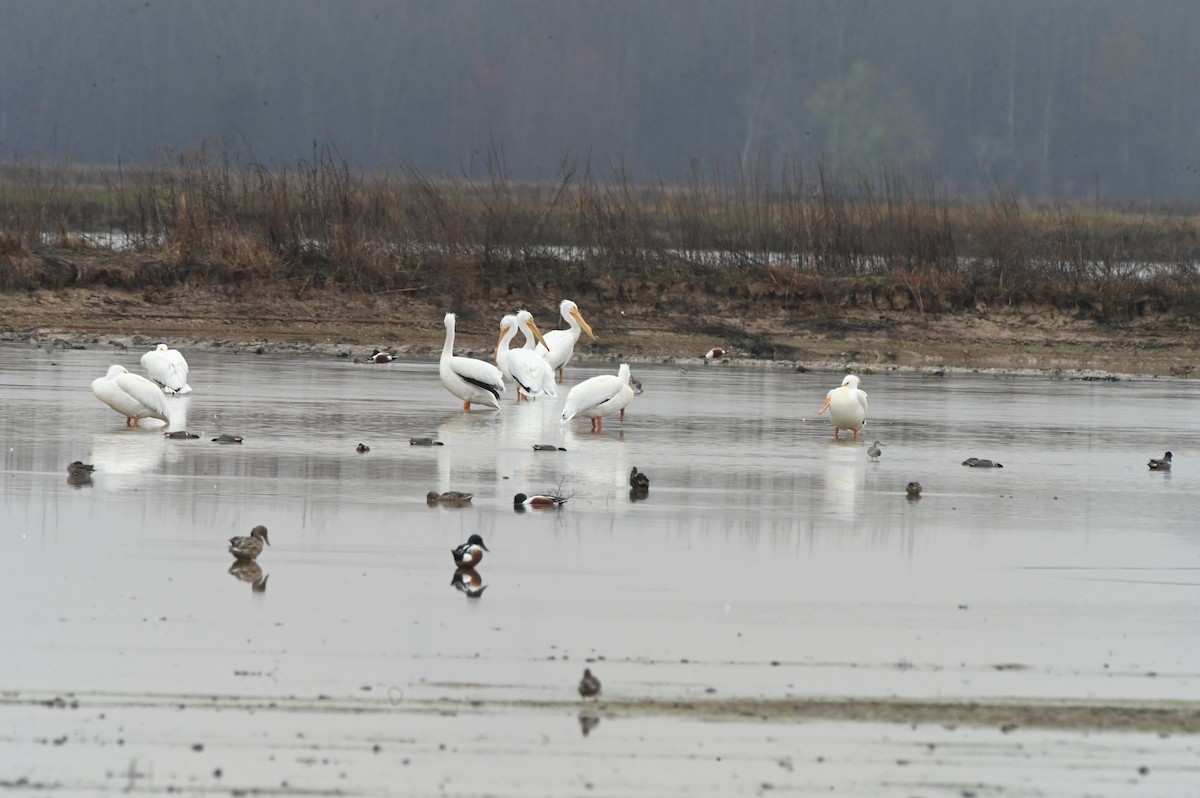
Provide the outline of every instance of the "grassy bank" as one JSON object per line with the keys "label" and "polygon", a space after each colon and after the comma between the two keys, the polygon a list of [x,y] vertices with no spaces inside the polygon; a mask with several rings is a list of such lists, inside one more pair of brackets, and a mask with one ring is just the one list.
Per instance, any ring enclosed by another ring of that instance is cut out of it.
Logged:
{"label": "grassy bank", "polygon": [[1200,316],[1200,222],[1196,216],[1167,209],[1034,207],[1003,191],[976,203],[941,197],[931,178],[888,171],[852,184],[837,182],[822,168],[810,176],[786,164],[752,163],[728,170],[695,168],[687,186],[636,186],[615,166],[598,175],[592,164],[564,159],[554,179],[533,185],[509,180],[501,153],[489,152],[478,173],[440,180],[401,166],[394,175],[370,176],[357,173],[335,152],[326,148],[294,166],[271,167],[228,151],[200,149],[143,169],[94,169],[39,163],[12,163],[0,169],[0,291],[101,286],[130,289],[184,285],[276,286],[296,293],[332,287],[368,292],[405,292],[435,301],[470,296],[496,298],[542,295],[619,300],[632,292],[670,293],[680,281],[739,304],[814,305],[833,315],[843,308],[878,308],[925,316],[991,305],[1042,305],[1110,324],[1153,315],[1190,320]]}

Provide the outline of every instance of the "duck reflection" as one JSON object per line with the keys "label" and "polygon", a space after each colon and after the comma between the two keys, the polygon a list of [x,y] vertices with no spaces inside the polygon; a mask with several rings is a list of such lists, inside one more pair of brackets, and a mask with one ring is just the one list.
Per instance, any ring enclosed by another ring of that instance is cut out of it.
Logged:
{"label": "duck reflection", "polygon": [[648,499],[649,491],[649,487],[632,487],[629,492],[629,498],[631,502],[643,501]]}
{"label": "duck reflection", "polygon": [[465,594],[467,598],[480,598],[487,586],[483,584],[481,576],[474,568],[460,567],[455,570],[451,583],[452,587]]}
{"label": "duck reflection", "polygon": [[581,732],[584,737],[588,736],[593,729],[600,724],[600,718],[594,714],[585,712],[579,714],[578,719]]}
{"label": "duck reflection", "polygon": [[260,566],[254,560],[238,559],[228,568],[228,573],[240,581],[250,583],[252,592],[257,593],[262,593],[266,591],[269,574],[264,575]]}

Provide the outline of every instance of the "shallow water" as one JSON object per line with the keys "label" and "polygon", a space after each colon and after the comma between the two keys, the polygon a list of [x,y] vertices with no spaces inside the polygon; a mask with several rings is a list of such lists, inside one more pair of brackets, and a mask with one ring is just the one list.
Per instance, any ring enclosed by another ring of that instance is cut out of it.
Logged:
{"label": "shallow water", "polygon": [[[195,393],[171,400],[174,428],[201,433],[200,440],[165,440],[158,421],[134,430],[90,394],[89,383],[115,361],[139,372],[136,354],[0,347],[0,417],[4,454],[0,486],[0,654],[8,693],[353,697],[393,705],[431,700],[569,700],[587,659],[612,697],[845,696],[1200,699],[1200,524],[1200,469],[1188,465],[1200,448],[1200,381],[1141,379],[1112,383],[973,376],[867,375],[871,417],[861,441],[833,441],[829,422],[815,413],[842,375],[783,372],[736,366],[634,366],[646,392],[596,435],[585,420],[558,424],[559,400],[515,404],[511,387],[502,411],[467,412],[441,387],[433,361],[369,366],[309,356],[187,351]],[[259,594],[230,574],[225,540],[265,523],[273,545],[259,558],[268,588]],[[476,601],[453,589],[450,549],[477,531],[491,549],[478,570],[487,589]],[[559,491],[570,499],[562,510],[514,512],[512,494]],[[424,497],[430,489],[474,492],[468,508],[428,507]],[[96,464],[92,485],[68,486],[65,465],[76,458]],[[633,465],[651,476],[649,496],[633,502],[626,480]],[[572,363],[561,396],[572,383],[616,367]],[[537,718],[515,713],[499,721],[537,737]],[[1146,459],[1174,451],[1172,473],[1149,473]],[[965,469],[968,455],[997,459],[1004,469]],[[885,445],[880,463],[868,462],[865,446],[878,437]],[[921,500],[907,501],[903,486],[915,478],[925,487]],[[245,436],[241,446],[211,443],[220,431]],[[410,447],[409,437],[432,435],[445,446]],[[474,734],[478,717],[443,733]],[[566,452],[534,452],[533,443],[556,443]]]}

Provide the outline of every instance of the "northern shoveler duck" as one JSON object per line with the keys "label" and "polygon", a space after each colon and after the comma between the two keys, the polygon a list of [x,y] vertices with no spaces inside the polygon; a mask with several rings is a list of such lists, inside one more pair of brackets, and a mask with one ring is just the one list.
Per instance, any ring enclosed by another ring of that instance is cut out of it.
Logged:
{"label": "northern shoveler duck", "polygon": [[196,434],[185,431],[164,432],[164,437],[170,439],[198,439],[200,436]]}
{"label": "northern shoveler duck", "polygon": [[649,477],[643,472],[639,472],[636,466],[631,469],[629,481],[630,487],[634,489],[644,490],[649,488]]}
{"label": "northern shoveler duck", "polygon": [[578,686],[579,694],[584,698],[593,697],[599,695],[601,691],[601,681],[588,669],[585,670]]}
{"label": "northern shoveler duck", "polygon": [[228,551],[237,559],[255,560],[262,551],[264,544],[269,545],[268,532],[265,526],[260,525],[253,528],[249,536],[239,536],[231,538]]}
{"label": "northern shoveler duck", "polygon": [[430,437],[421,437],[417,438],[410,438],[409,445],[418,446],[440,446],[444,445],[442,442]]}
{"label": "northern shoveler duck", "polygon": [[[535,351],[535,345],[546,342],[528,310],[521,310],[516,314],[505,315],[501,320],[500,327],[501,331],[496,350],[496,364],[504,375],[513,380],[517,387],[517,401],[540,395],[557,398],[554,370],[546,360]],[[510,349],[510,343],[518,331],[525,336],[524,348]]]}
{"label": "northern shoveler duck", "polygon": [[481,575],[472,567],[458,567],[453,575],[451,585],[464,594],[469,598],[480,598],[487,587],[482,584]]}
{"label": "northern shoveler duck", "polygon": [[537,495],[529,496],[523,493],[517,493],[514,497],[514,506],[541,508],[548,508],[559,507],[564,504],[567,500],[566,498],[552,495]]}
{"label": "northern shoveler duck", "polygon": [[91,388],[96,397],[116,411],[126,417],[126,426],[138,426],[142,417],[155,418],[170,423],[168,404],[162,391],[157,384],[139,375],[133,374],[121,365],[112,365],[104,377],[98,378],[91,383]]}
{"label": "northern shoveler duck", "polygon": [[90,485],[92,481],[91,476],[95,469],[93,465],[83,463],[80,461],[75,461],[68,465],[68,477],[67,481],[69,485],[76,486]]}
{"label": "northern shoveler duck", "polygon": [[471,404],[479,404],[499,410],[501,406],[499,402],[500,394],[506,392],[502,373],[496,366],[481,360],[453,355],[456,315],[448,312],[444,318],[446,337],[439,363],[439,375],[444,388],[463,401],[463,410],[469,412]]}
{"label": "northern shoveler duck", "polygon": [[916,481],[910,481],[906,486],[906,494],[909,499],[917,499],[921,497],[922,487],[920,483]]}
{"label": "northern shoveler duck", "polygon": [[212,439],[213,442],[217,442],[221,444],[241,444],[243,441],[243,437],[229,434],[221,434],[217,437]]}
{"label": "northern shoveler duck", "polygon": [[592,340],[597,340],[592,328],[583,318],[576,303],[568,299],[563,299],[559,306],[561,318],[569,325],[567,329],[551,330],[544,335],[544,345],[539,345],[538,351],[558,374],[558,382],[562,383],[565,365],[572,359],[574,347],[580,338],[582,332],[586,332]]}
{"label": "northern shoveler duck", "polygon": [[473,494],[469,493],[454,491],[439,492],[435,491],[429,491],[426,498],[428,504],[465,504],[470,502],[473,498]]}
{"label": "northern shoveler duck", "polygon": [[552,444],[534,444],[532,448],[535,451],[566,451],[566,449]]}
{"label": "northern shoveler duck", "polygon": [[858,376],[852,374],[845,377],[841,386],[829,391],[824,404],[817,415],[829,410],[829,417],[835,428],[835,440],[839,439],[840,430],[849,430],[853,432],[853,439],[857,440],[859,432],[865,424],[868,410],[867,394],[858,388],[860,380]]}
{"label": "northern shoveler duck", "polygon": [[483,557],[483,552],[490,551],[479,534],[472,534],[465,543],[451,550],[455,565],[466,568],[473,568],[479,564]]}
{"label": "northern shoveler duck", "polygon": [[706,363],[710,361],[724,357],[726,353],[725,349],[718,347],[714,347],[704,354],[703,357]]}
{"label": "northern shoveler duck", "polygon": [[356,452],[361,454],[366,453],[370,451],[370,447],[360,442],[356,447]]}
{"label": "northern shoveler duck", "polygon": [[879,441],[877,440],[868,448],[867,453],[868,457],[873,461],[878,461],[881,455],[881,451],[880,447],[884,445]]}
{"label": "northern shoveler duck", "polygon": [[1003,465],[988,459],[983,459],[974,457],[970,457],[963,461],[962,465],[975,468],[1003,468]]}
{"label": "northern shoveler duck", "polygon": [[160,343],[155,349],[142,355],[140,361],[152,380],[162,387],[163,391],[175,395],[185,394],[193,390],[187,383],[189,369],[186,359],[178,350],[171,349],[164,343]]}
{"label": "northern shoveler duck", "polygon": [[1150,470],[1166,471],[1171,469],[1173,456],[1171,452],[1167,451],[1162,459],[1150,458],[1148,464]]}
{"label": "northern shoveler duck", "polygon": [[377,364],[385,364],[391,362],[395,359],[394,353],[392,353],[375,349],[367,360],[368,363]]}
{"label": "northern shoveler duck", "polygon": [[619,369],[618,375],[598,375],[583,381],[572,387],[567,396],[562,415],[562,422],[565,423],[578,416],[591,419],[591,431],[602,432],[602,418],[619,412],[622,421],[625,408],[633,400],[635,393],[632,387],[630,370],[628,364],[621,363]]}

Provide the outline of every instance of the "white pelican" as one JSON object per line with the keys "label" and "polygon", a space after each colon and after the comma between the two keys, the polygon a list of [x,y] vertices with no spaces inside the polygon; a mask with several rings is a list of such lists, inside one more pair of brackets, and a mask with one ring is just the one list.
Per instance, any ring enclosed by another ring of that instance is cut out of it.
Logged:
{"label": "white pelican", "polygon": [[547,332],[544,337],[544,349],[540,346],[538,350],[554,370],[558,372],[558,381],[562,383],[564,366],[571,360],[574,347],[582,332],[586,331],[592,340],[597,340],[591,327],[582,317],[576,303],[570,300],[563,300],[560,304],[560,314],[569,325],[568,329],[558,329]]}
{"label": "white pelican", "polygon": [[[528,396],[546,395],[557,399],[557,392],[554,386],[554,373],[548,362],[533,349],[536,343],[545,341],[533,320],[532,314],[522,309],[517,315],[505,315],[501,321],[501,333],[496,352],[496,362],[502,373],[513,380],[517,387],[517,401],[522,401],[523,393]],[[510,349],[509,345],[518,330],[526,337],[525,347],[518,349]]]}
{"label": "white pelican", "polygon": [[112,365],[104,377],[98,378],[91,383],[91,388],[96,397],[116,411],[126,416],[126,424],[137,426],[140,417],[151,417],[170,423],[167,402],[162,392],[156,384],[145,378],[131,373],[121,365]]}
{"label": "white pelican", "polygon": [[502,373],[498,368],[481,360],[453,355],[455,314],[448,312],[444,318],[446,337],[439,365],[439,372],[442,384],[454,395],[463,400],[463,409],[469,412],[471,404],[482,404],[500,410],[499,397],[505,390]]}
{"label": "white pelican", "polygon": [[187,382],[189,368],[185,358],[178,350],[168,348],[165,343],[160,343],[155,349],[141,356],[141,364],[152,380],[162,386],[164,391],[174,394],[183,394],[193,391]]}
{"label": "white pelican", "polygon": [[562,415],[562,421],[566,422],[577,416],[592,419],[592,431],[598,432],[602,431],[602,418],[619,411],[623,421],[624,409],[634,398],[635,392],[631,384],[631,376],[628,364],[621,363],[618,375],[601,375],[589,378],[572,387],[567,396]]}
{"label": "white pelican", "polygon": [[865,424],[868,407],[867,394],[858,388],[859,380],[858,375],[846,375],[841,386],[828,392],[825,402],[818,414],[819,415],[829,409],[829,417],[835,428],[835,441],[839,436],[839,430],[844,429],[853,431],[853,437],[857,441],[859,431]]}

